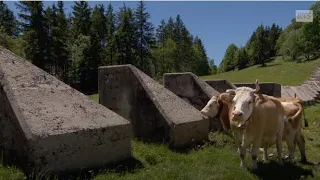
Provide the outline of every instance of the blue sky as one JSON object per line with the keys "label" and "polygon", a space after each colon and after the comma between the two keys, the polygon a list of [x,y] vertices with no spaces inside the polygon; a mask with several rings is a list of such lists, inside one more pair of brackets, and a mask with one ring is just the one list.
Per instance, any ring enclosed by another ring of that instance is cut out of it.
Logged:
{"label": "blue sky", "polygon": [[[315,1],[307,1],[299,2],[295,1],[287,2],[260,2],[256,1],[246,2],[242,2],[236,1],[232,2],[222,1],[219,2],[215,1],[190,2],[190,1],[183,2],[165,1],[148,1],[146,4],[147,10],[151,16],[150,20],[156,28],[162,19],[167,20],[170,16],[175,17],[179,14],[191,33],[200,37],[206,49],[208,57],[213,58],[216,65],[219,65],[229,44],[233,43],[239,46],[243,46],[256,28],[260,24],[270,25],[275,23],[284,28],[290,23],[291,19],[295,17],[295,10],[304,10],[309,8]],[[67,14],[72,11],[73,1],[65,1],[65,9]],[[106,8],[110,1],[90,1],[89,3],[92,8],[96,4],[104,4]],[[5,2],[15,14],[19,13],[13,1]],[[122,6],[123,2],[117,1],[113,1],[111,3],[116,11]],[[138,2],[127,1],[126,4],[129,7],[135,8]],[[45,6],[51,5],[54,1],[44,1]]]}

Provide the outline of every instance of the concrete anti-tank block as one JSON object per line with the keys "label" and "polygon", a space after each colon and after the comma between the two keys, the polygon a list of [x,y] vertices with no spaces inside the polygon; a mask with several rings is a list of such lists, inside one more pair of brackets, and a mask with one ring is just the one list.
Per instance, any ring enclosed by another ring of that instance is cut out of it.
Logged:
{"label": "concrete anti-tank block", "polygon": [[[190,72],[185,72],[181,73],[165,73],[163,76],[163,80],[165,88],[169,89],[172,92],[181,98],[186,99],[190,102],[191,105],[195,107],[199,111],[205,106],[212,96],[218,96],[220,93],[209,85],[194,74]],[[218,118],[210,118],[210,128],[209,126],[210,131],[221,130],[223,129],[222,124]]]}
{"label": "concrete anti-tank block", "polygon": [[127,119],[132,123],[134,136],[141,139],[156,141],[166,141],[170,143],[171,147],[176,148],[181,148],[208,139],[209,125],[209,120],[196,109],[157,82],[132,65],[119,65],[115,66],[107,66],[99,67],[99,73],[98,77],[99,81],[99,102],[110,109]]}
{"label": "concrete anti-tank block", "polygon": [[226,92],[227,89],[234,89],[238,88],[227,80],[219,79],[214,79],[212,80],[206,80],[204,81],[220,93]]}
{"label": "concrete anti-tank block", "polygon": [[88,97],[67,85],[25,60],[20,58],[4,48],[0,47],[0,101],[2,104],[0,107],[0,140],[4,154],[4,162],[7,164],[14,164],[22,168],[25,173],[56,173],[69,171],[79,171],[84,168],[98,168],[106,164],[116,162],[131,157],[131,148],[132,130],[130,122],[103,106],[90,100]]}

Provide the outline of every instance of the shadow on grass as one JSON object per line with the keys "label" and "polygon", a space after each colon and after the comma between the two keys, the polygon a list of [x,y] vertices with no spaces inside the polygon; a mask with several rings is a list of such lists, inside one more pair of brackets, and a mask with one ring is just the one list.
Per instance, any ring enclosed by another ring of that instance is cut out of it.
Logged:
{"label": "shadow on grass", "polygon": [[319,57],[315,56],[313,57],[308,58],[310,59],[305,59],[304,62],[309,62],[314,61],[319,59]]}
{"label": "shadow on grass", "polygon": [[291,163],[284,163],[284,166],[280,166],[277,162],[273,161],[272,161],[269,163],[265,164],[261,162],[258,163],[258,170],[252,173],[256,175],[261,179],[265,180],[277,179],[302,179],[300,178],[305,177],[309,176],[314,177],[314,176],[311,170],[304,169]]}
{"label": "shadow on grass", "polygon": [[[80,180],[78,179],[85,180],[90,180],[92,179],[99,174],[106,172],[112,172],[116,173],[120,175],[126,173],[133,173],[140,169],[144,168],[144,166],[140,161],[133,157],[130,158],[116,163],[107,165],[101,168],[82,169],[81,171],[71,172],[65,172],[61,173],[58,175],[53,175],[49,177],[49,179],[70,180]],[[28,178],[29,180],[34,179],[32,178]],[[48,177],[44,177],[44,178],[48,179]]]}
{"label": "shadow on grass", "polygon": [[275,66],[281,65],[281,63],[275,63],[273,64],[267,64],[264,66],[259,65],[258,68],[272,67]]}
{"label": "shadow on grass", "polygon": [[178,153],[187,154],[191,152],[200,150],[206,148],[204,147],[213,146],[219,148],[219,147],[221,148],[226,147],[224,146],[234,143],[228,139],[223,137],[221,137],[224,136],[229,138],[233,138],[232,134],[230,132],[222,131],[224,130],[220,130],[218,131],[212,132],[223,136],[218,135],[216,137],[214,134],[214,138],[210,138],[209,136],[209,139],[198,143],[195,143],[187,147],[181,148],[174,148],[176,149],[171,148],[171,150]]}

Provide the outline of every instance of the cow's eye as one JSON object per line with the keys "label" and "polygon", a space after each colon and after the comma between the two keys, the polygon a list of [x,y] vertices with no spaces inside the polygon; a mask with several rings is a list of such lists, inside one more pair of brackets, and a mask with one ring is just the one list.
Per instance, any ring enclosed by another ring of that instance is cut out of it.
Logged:
{"label": "cow's eye", "polygon": [[253,101],[249,101],[248,104],[251,104],[252,102]]}

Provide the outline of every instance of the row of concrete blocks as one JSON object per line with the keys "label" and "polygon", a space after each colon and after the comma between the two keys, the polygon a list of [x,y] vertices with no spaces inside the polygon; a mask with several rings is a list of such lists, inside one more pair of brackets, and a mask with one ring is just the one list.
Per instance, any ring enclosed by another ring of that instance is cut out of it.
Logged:
{"label": "row of concrete blocks", "polygon": [[306,105],[312,105],[316,103],[317,102],[315,101],[320,99],[320,68],[317,68],[312,74],[309,78],[308,80],[307,80],[299,86],[282,86],[281,88],[282,96],[285,96],[294,97],[295,95],[303,100],[305,106]]}
{"label": "row of concrete blocks", "polygon": [[[17,165],[27,174],[39,174],[66,173],[83,169],[100,167],[104,165],[132,157],[131,141],[134,136],[143,140],[162,141],[168,142],[172,148],[181,148],[207,140],[210,128],[218,127],[220,122],[216,119],[210,119],[203,115],[199,111],[213,95],[218,95],[219,93],[192,73],[185,73],[182,83],[188,83],[179,85],[180,81],[171,79],[172,76],[165,76],[168,87],[172,85],[179,88],[183,94],[187,92],[188,100],[183,100],[176,94],[166,88],[133,66],[129,65],[103,67],[99,67],[99,104],[90,100],[88,97],[74,89],[27,61],[17,56],[5,48],[0,47],[0,100],[3,104],[0,108],[0,140],[4,163]],[[191,101],[194,106],[190,105],[187,101]]]}

